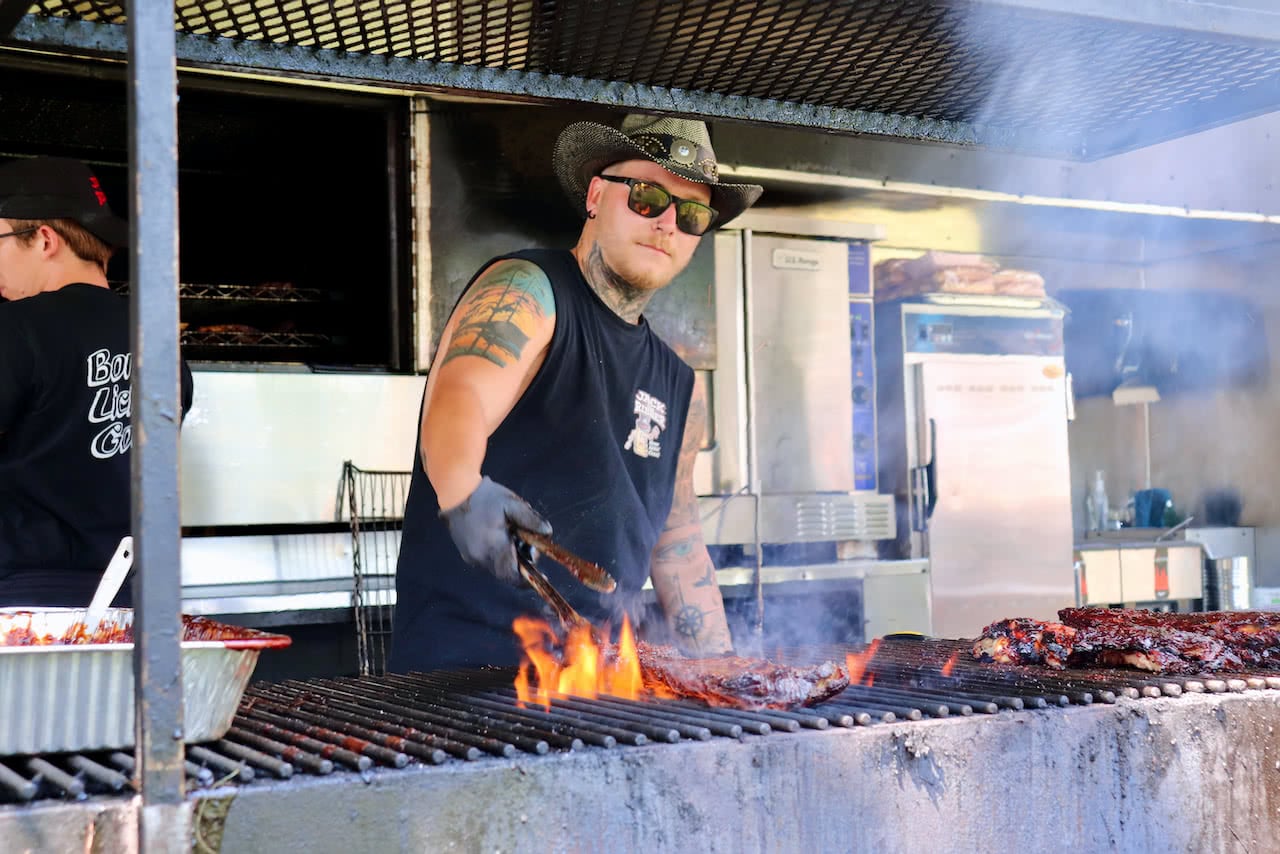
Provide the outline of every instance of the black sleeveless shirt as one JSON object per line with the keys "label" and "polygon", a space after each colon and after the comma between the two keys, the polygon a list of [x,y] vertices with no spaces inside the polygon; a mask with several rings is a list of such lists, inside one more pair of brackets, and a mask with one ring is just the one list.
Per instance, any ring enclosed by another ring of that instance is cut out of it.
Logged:
{"label": "black sleeveless shirt", "polygon": [[[590,592],[551,559],[541,556],[537,565],[578,611],[595,623],[619,625],[623,609],[631,611],[649,574],[651,553],[669,515],[694,372],[642,320],[628,324],[601,301],[583,278],[575,258],[565,250],[526,250],[502,257],[526,259],[538,265],[550,279],[555,301],[554,330],[545,361],[514,408],[489,439],[482,473],[524,498],[554,526],[553,539],[566,548],[605,567],[619,582],[613,595]],[[438,499],[424,471],[419,438],[408,497],[396,581],[397,598],[390,669],[397,672],[519,662],[519,648],[511,627],[517,615],[544,616],[555,624],[539,597],[526,587],[510,586],[464,563],[439,515]]]}

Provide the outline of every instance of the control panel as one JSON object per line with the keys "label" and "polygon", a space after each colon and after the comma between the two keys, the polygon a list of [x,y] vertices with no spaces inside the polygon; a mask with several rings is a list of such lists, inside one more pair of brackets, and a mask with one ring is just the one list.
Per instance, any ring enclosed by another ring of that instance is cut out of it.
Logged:
{"label": "control panel", "polygon": [[1063,325],[1061,317],[1006,317],[992,314],[974,315],[931,311],[904,313],[904,342],[907,352],[985,355],[1016,355],[1061,356],[1063,352]]}
{"label": "control panel", "polygon": [[853,425],[853,452],[855,489],[873,491],[877,490],[877,451],[875,413],[875,386],[872,285],[869,246],[864,243],[849,243],[849,314],[851,338]]}

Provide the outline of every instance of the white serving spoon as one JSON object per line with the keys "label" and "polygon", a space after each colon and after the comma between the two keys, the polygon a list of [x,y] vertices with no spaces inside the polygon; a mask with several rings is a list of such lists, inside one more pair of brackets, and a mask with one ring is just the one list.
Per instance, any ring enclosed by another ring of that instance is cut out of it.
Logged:
{"label": "white serving spoon", "polygon": [[85,637],[91,637],[97,631],[108,608],[120,589],[132,565],[133,557],[132,536],[125,536],[120,542],[101,579],[85,615],[84,623]]}

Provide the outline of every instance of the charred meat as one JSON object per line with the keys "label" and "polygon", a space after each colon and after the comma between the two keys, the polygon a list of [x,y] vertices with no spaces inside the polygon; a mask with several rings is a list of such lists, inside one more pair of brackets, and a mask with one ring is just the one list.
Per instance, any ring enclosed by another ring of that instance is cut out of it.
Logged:
{"label": "charred meat", "polygon": [[1064,668],[1073,651],[1076,638],[1076,630],[1065,625],[1024,618],[1016,618],[998,621],[987,626],[974,644],[973,654],[981,660],[1005,664],[1043,664],[1056,669]]}
{"label": "charred meat", "polygon": [[1247,667],[1280,663],[1280,614],[1235,612],[1180,614],[1101,608],[1069,608],[1059,611],[1060,624],[1022,618],[999,621],[988,626],[974,644],[974,655],[980,659],[1008,664],[1044,664],[1053,668],[1095,666],[1132,668],[1151,672],[1186,673],[1213,671],[1239,671]]}
{"label": "charred meat", "polygon": [[1114,625],[1119,614],[1124,622],[1137,626],[1170,629],[1204,635],[1222,642],[1230,653],[1240,659],[1244,665],[1274,667],[1280,664],[1280,612],[1203,612],[1178,614],[1138,610],[1115,611],[1098,608],[1062,609],[1059,614],[1063,621],[1072,625]]}
{"label": "charred meat", "polygon": [[682,698],[700,699],[714,706],[726,706],[744,709],[788,709],[819,704],[838,694],[848,686],[849,680],[844,668],[830,661],[815,666],[801,667],[778,664],[764,660],[730,656],[702,659],[686,659],[672,647],[651,645],[641,642],[637,646],[640,669],[646,688],[661,696],[672,694]]}

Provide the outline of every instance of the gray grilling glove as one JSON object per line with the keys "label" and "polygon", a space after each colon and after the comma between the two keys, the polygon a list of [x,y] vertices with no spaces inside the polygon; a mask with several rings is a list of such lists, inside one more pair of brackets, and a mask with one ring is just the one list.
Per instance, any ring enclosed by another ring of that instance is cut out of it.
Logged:
{"label": "gray grilling glove", "polygon": [[464,560],[472,566],[487,570],[500,580],[513,584],[521,581],[511,531],[513,525],[549,536],[552,531],[551,525],[532,509],[530,505],[510,490],[485,476],[470,496],[457,506],[440,514],[445,521],[454,542]]}

